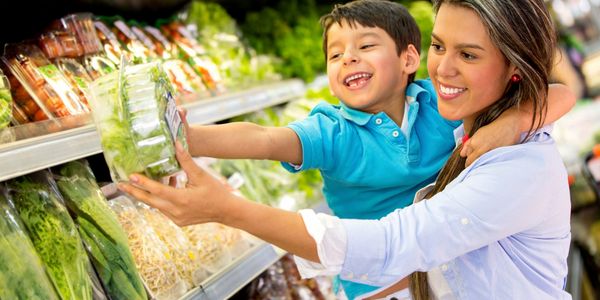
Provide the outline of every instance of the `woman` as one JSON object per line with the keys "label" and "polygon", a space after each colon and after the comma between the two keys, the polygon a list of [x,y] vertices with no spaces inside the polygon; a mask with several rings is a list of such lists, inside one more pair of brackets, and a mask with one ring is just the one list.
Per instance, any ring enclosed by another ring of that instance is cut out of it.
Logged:
{"label": "woman", "polygon": [[[305,275],[340,274],[341,278],[372,285],[391,286],[375,292],[377,297],[389,294],[398,280],[411,274],[411,291],[414,299],[571,299],[563,289],[567,272],[566,260],[570,241],[570,203],[565,170],[548,129],[538,126],[523,135],[523,144],[491,150],[465,169],[460,144],[441,172],[436,184],[417,194],[415,205],[394,212],[379,220],[344,220],[310,211],[286,212],[247,201],[229,193],[219,182],[198,168],[180,146],[177,155],[190,180],[189,188],[176,190],[136,175],[130,179],[147,191],[123,184],[123,190],[161,210],[180,225],[214,221],[242,229],[308,260],[300,262],[299,267]],[[552,66],[555,43],[554,30],[543,0],[491,1],[468,0],[464,1],[440,0],[435,2],[436,18],[428,61],[428,69],[437,92],[440,112],[446,119],[463,120],[465,132],[472,136],[478,129],[494,120],[504,111],[534,98],[534,124],[542,124],[545,115],[548,78]]]}

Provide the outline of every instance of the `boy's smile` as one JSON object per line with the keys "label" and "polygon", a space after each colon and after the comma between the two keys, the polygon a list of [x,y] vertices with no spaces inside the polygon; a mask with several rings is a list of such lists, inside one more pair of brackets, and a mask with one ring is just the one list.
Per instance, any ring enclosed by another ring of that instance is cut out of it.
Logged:
{"label": "boy's smile", "polygon": [[[337,23],[332,24],[327,33],[328,37],[327,50],[327,70],[330,87],[335,96],[351,108],[370,113],[384,112],[399,125],[403,116],[405,91],[409,74],[413,73],[418,67],[418,53],[414,49],[414,55],[408,50],[398,54],[395,42],[383,29],[376,27],[366,27],[356,23],[351,24],[345,21],[341,25]],[[407,67],[408,62],[417,59],[416,65],[413,70],[412,65]],[[412,56],[406,53],[410,52]]]}

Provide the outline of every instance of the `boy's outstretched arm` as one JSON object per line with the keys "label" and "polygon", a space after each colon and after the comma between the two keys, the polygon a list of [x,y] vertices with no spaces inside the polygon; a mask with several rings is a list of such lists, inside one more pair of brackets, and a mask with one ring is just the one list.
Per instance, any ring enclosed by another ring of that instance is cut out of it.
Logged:
{"label": "boy's outstretched arm", "polygon": [[302,164],[302,150],[300,141],[296,134],[292,129],[284,127],[267,127],[245,122],[237,122],[220,125],[199,125],[189,126],[188,131],[188,143],[191,156],[203,156],[219,158],[236,159],[266,159],[292,163],[298,165]]}
{"label": "boy's outstretched arm", "polygon": [[[479,129],[476,134],[465,143],[461,152],[461,156],[467,157],[466,165],[469,165],[483,154],[491,150],[499,147],[513,145],[518,143],[522,132],[526,132],[531,128],[532,120],[532,104],[527,102],[519,108],[512,108],[503,113],[500,117],[490,124]],[[559,119],[571,110],[576,102],[576,98],[573,92],[566,86],[562,84],[550,84],[548,92],[548,105],[547,114],[543,125],[551,124]],[[537,127],[536,123],[533,128]]]}

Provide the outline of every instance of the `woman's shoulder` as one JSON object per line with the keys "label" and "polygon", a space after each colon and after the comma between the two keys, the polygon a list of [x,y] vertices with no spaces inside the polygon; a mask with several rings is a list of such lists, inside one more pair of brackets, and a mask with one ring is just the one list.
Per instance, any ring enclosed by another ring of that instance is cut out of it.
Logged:
{"label": "woman's shoulder", "polygon": [[501,147],[490,151],[484,154],[466,169],[475,169],[483,167],[493,167],[501,169],[507,169],[507,171],[516,171],[533,176],[537,176],[549,172],[564,172],[564,165],[562,159],[554,142],[550,137],[542,140],[531,141],[511,146]]}

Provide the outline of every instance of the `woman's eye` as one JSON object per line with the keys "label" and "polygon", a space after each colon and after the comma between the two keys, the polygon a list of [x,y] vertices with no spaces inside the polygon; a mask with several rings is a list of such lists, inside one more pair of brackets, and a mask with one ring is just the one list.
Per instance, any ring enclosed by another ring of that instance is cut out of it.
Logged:
{"label": "woman's eye", "polygon": [[464,59],[469,60],[473,60],[477,58],[477,57],[469,53],[465,52],[461,53],[461,55]]}
{"label": "woman's eye", "polygon": [[437,52],[440,51],[444,50],[442,49],[444,48],[440,45],[436,43],[432,43],[431,46],[432,49]]}

